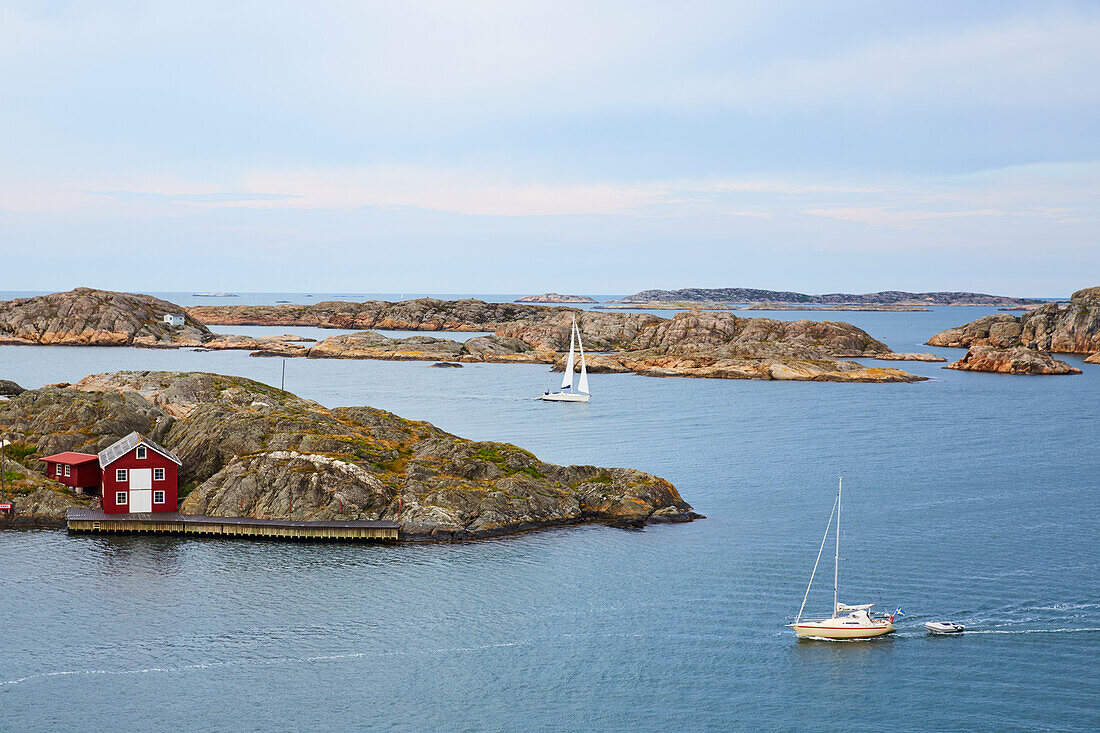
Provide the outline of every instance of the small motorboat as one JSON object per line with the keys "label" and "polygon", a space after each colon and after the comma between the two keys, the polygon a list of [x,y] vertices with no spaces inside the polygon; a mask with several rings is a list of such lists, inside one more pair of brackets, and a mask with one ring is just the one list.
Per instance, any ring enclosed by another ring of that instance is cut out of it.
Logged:
{"label": "small motorboat", "polygon": [[931,621],[924,624],[925,628],[934,634],[950,634],[963,632],[965,628],[962,624],[946,621]]}

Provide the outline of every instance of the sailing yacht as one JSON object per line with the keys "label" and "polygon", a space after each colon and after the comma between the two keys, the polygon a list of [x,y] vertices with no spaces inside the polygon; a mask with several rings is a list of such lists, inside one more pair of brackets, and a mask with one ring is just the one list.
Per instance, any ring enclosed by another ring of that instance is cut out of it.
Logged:
{"label": "sailing yacht", "polygon": [[[836,498],[803,602],[795,621],[789,625],[799,638],[839,640],[869,639],[894,632],[894,614],[872,614],[870,610],[875,604],[847,605],[838,601],[840,520],[842,481],[841,477]],[[836,535],[834,577],[834,599],[832,616],[826,618],[803,619],[802,615],[832,523],[834,513],[836,517]]]}
{"label": "sailing yacht", "polygon": [[[556,392],[545,391],[538,399],[546,401],[571,402],[588,402],[590,397],[585,358],[579,330],[574,315],[572,325],[570,341],[570,350],[560,390]],[[579,380],[575,392],[573,387],[574,377],[574,359],[575,353],[579,348],[580,372]]]}

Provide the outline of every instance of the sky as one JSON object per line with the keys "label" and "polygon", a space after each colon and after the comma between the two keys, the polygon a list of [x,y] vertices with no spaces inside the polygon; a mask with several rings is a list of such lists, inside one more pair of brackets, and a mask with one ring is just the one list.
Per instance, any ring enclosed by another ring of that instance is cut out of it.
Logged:
{"label": "sky", "polygon": [[0,2],[0,290],[62,290],[81,285],[132,291],[432,292],[625,294],[648,288],[749,287],[818,292],[965,290],[1055,298],[1100,282],[1100,10],[1098,2],[682,2],[361,2],[143,2]]}

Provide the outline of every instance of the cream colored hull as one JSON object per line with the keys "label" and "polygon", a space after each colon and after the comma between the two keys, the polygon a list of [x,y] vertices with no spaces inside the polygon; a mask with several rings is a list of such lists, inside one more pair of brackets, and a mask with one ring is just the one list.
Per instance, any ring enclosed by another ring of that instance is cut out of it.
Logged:
{"label": "cream colored hull", "polygon": [[539,399],[546,401],[575,402],[589,402],[589,394],[577,393],[557,392],[559,393],[550,393],[541,395]]}
{"label": "cream colored hull", "polygon": [[805,622],[790,624],[799,638],[816,638],[834,640],[867,639],[885,635],[894,631],[894,625],[889,622],[876,622],[869,625],[843,624],[834,619],[818,622]]}

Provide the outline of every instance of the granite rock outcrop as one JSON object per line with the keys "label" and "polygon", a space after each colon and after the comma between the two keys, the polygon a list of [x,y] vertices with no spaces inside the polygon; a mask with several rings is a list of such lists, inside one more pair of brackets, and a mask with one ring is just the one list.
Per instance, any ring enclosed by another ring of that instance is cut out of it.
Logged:
{"label": "granite rock outcrop", "polygon": [[985,345],[978,345],[971,347],[963,358],[944,367],[945,369],[1030,375],[1055,375],[1082,374],[1081,370],[1054,358],[1050,354],[1019,346],[1001,348]]}
{"label": "granite rock outcrop", "polygon": [[517,298],[515,302],[520,303],[594,303],[599,302],[589,296],[571,295],[565,295],[551,292],[538,295],[526,296]]}
{"label": "granite rock outcrop", "polygon": [[494,331],[504,324],[524,320],[558,320],[562,318],[568,323],[570,314],[580,312],[573,308],[511,303],[490,303],[474,299],[463,299],[447,301],[433,298],[421,298],[403,301],[367,301],[363,302],[325,301],[313,304],[197,306],[188,309],[188,313],[207,325],[258,325],[307,326],[356,330],[452,331]]}
{"label": "granite rock outcrop", "polygon": [[[475,362],[554,363],[569,345],[572,324],[575,318],[588,353],[603,352],[621,368],[634,365],[636,373],[712,377],[826,379],[842,381],[914,381],[920,378],[899,370],[863,371],[865,367],[837,360],[891,353],[888,347],[850,324],[834,321],[782,321],[765,318],[742,318],[727,312],[689,310],[668,319],[649,314],[581,311],[573,308],[462,300],[448,301],[426,298],[394,303],[380,301],[357,303],[330,301],[312,305],[240,306],[204,306],[191,308],[185,326],[171,327],[157,319],[179,307],[152,297],[81,289],[72,292],[8,302],[0,311],[12,328],[8,343],[127,345],[173,347],[194,346],[203,349],[247,349],[255,356],[382,359]],[[200,316],[218,323],[395,329],[421,331],[491,331],[491,335],[475,336],[464,343],[428,335],[396,339],[368,330],[336,336],[317,343],[287,335],[275,337],[216,335],[194,317]]]}
{"label": "granite rock outcrop", "polygon": [[[98,450],[131,430],[141,430],[182,458],[183,512],[215,515],[325,520],[338,519],[386,519],[400,522],[406,538],[467,539],[567,524],[597,522],[638,526],[651,522],[690,521],[697,516],[668,481],[633,469],[552,465],[511,444],[466,440],[423,422],[413,421],[370,407],[325,408],[319,404],[250,380],[206,373],[120,372],[88,376],[74,387],[34,389],[0,405],[0,431],[17,437],[23,446],[22,465],[33,468],[38,456],[59,450]],[[61,501],[52,517],[62,522],[65,507]]]}
{"label": "granite rock outcrop", "polygon": [[1002,349],[1020,346],[1035,350],[1057,353],[1088,354],[1100,352],[1100,286],[1076,291],[1067,302],[1050,302],[1017,316],[1009,313],[995,313],[960,326],[947,329],[931,337],[926,343],[933,346],[962,347],[985,345]]}
{"label": "granite rock outcrop", "polygon": [[0,396],[16,396],[25,391],[20,385],[13,381],[4,379],[0,379]]}
{"label": "granite rock outcrop", "polygon": [[215,337],[206,326],[192,317],[186,315],[182,326],[171,326],[163,321],[164,315],[185,313],[185,309],[173,303],[147,295],[123,293],[85,288],[77,288],[71,291],[0,302],[0,344],[42,344],[57,345],[165,347],[200,346]]}
{"label": "granite rock outcrop", "polygon": [[[588,366],[590,372],[632,372],[645,376],[681,376],[703,378],[753,379],[815,381],[887,382],[921,381],[925,379],[898,369],[868,367],[845,359],[853,357],[872,357],[889,352],[889,348],[857,327],[842,322],[784,321],[762,318],[743,318],[727,312],[686,311],[643,330],[631,342],[632,348],[617,352],[596,354],[589,357]],[[564,370],[564,357],[555,361],[555,370]]]}
{"label": "granite rock outcrop", "polygon": [[612,302],[627,303],[678,302],[803,304],[885,305],[889,304],[944,305],[984,305],[988,306],[1023,305],[1041,302],[1032,299],[967,292],[924,292],[884,291],[863,294],[845,293],[814,294],[746,288],[685,288],[676,290],[646,290]]}
{"label": "granite rock outcrop", "polygon": [[[924,380],[899,369],[872,368],[841,359],[845,357],[871,357],[890,353],[889,348],[860,329],[844,322],[784,321],[762,318],[742,318],[726,312],[686,311],[670,319],[619,318],[583,313],[577,320],[583,336],[588,355],[589,370],[594,373],[633,372],[647,376],[680,376],[706,378],[780,379],[822,381],[893,382]],[[358,358],[539,363],[555,364],[555,369],[564,369],[564,357],[559,351],[567,348],[572,315],[554,322],[516,322],[500,328],[495,335],[470,339],[464,343],[425,336],[393,340],[371,331],[328,338],[308,350],[309,358]]]}
{"label": "granite rock outcrop", "polygon": [[929,353],[908,353],[890,352],[892,353],[877,354],[874,358],[878,360],[895,361],[943,362],[948,361],[944,357]]}

